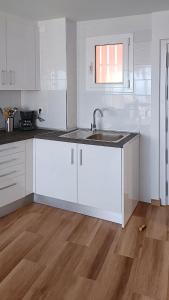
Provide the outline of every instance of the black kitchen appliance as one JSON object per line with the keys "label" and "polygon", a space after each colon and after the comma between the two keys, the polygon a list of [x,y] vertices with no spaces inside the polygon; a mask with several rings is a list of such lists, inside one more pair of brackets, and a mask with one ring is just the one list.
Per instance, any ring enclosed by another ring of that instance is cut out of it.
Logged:
{"label": "black kitchen appliance", "polygon": [[21,116],[20,124],[20,128],[23,130],[32,130],[36,128],[36,124],[37,112],[35,111],[20,111],[20,118]]}

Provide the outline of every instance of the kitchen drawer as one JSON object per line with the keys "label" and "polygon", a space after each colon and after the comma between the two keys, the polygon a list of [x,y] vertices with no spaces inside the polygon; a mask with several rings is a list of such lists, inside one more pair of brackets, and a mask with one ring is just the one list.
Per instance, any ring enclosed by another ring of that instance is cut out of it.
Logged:
{"label": "kitchen drawer", "polygon": [[10,181],[14,179],[17,177],[22,175],[25,176],[25,168],[24,164],[20,164],[22,165],[13,166],[3,169],[0,170],[0,187],[3,186],[8,185],[12,182]]}
{"label": "kitchen drawer", "polygon": [[21,198],[25,197],[25,176],[22,175],[15,178],[11,179],[10,184],[4,185],[1,184],[0,187],[0,207],[2,207]]}
{"label": "kitchen drawer", "polygon": [[25,152],[25,143],[23,142],[18,142],[14,143],[10,143],[2,145],[0,145],[0,157],[2,157],[8,155],[14,154],[16,153]]}
{"label": "kitchen drawer", "polygon": [[0,170],[5,169],[12,166],[23,164],[25,164],[25,153],[23,152],[19,153],[13,153],[9,155],[1,156],[0,157]]}

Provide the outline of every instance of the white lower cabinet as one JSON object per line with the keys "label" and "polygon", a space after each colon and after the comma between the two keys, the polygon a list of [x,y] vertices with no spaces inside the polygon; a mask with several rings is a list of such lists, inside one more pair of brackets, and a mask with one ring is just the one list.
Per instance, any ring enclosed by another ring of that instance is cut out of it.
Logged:
{"label": "white lower cabinet", "polygon": [[53,141],[46,140],[36,139],[35,149],[36,153],[35,162],[35,193],[42,195],[72,202],[77,202],[77,149],[76,151],[77,144],[68,143]]}
{"label": "white lower cabinet", "polygon": [[121,149],[119,148],[106,147],[89,145],[78,145],[78,202],[82,204],[101,209],[101,210],[110,211],[116,213],[121,213],[121,173]]}
{"label": "white lower cabinet", "polygon": [[32,156],[33,150],[32,146],[34,141],[31,139],[30,140],[22,141],[0,145],[0,216],[1,214],[1,208],[18,200],[33,192],[33,154]]}
{"label": "white lower cabinet", "polygon": [[[12,143],[0,146],[0,209],[9,204],[34,192],[38,195],[47,196],[43,198],[42,203],[62,207],[83,213],[119,223],[124,227],[136,206],[139,199],[139,138],[136,138],[125,144],[123,148],[108,147],[85,144],[80,144],[58,141],[38,139],[32,139],[20,142]],[[37,202],[41,202],[41,196]]]}
{"label": "white lower cabinet", "polygon": [[19,199],[24,197],[25,195],[25,146],[24,142],[15,142],[17,143],[13,143],[2,145],[0,147],[0,208]]}
{"label": "white lower cabinet", "polygon": [[[47,196],[50,198],[44,198],[38,197],[36,202],[40,202],[66,208],[90,215],[113,221],[119,223],[124,227],[128,221],[139,200],[139,138],[138,136],[121,148],[109,147],[85,144],[77,144],[59,141],[54,141],[38,139],[35,140],[35,193],[41,195]],[[72,206],[56,201],[63,200],[75,203]]]}
{"label": "white lower cabinet", "polygon": [[76,144],[65,142],[36,139],[35,148],[36,155],[35,158],[35,194],[51,197],[57,200],[63,200],[76,203],[81,206],[82,212],[88,207],[91,210],[90,215],[94,210],[106,213],[114,214],[117,221],[121,222],[122,204],[122,149],[118,148],[98,146],[92,145]]}

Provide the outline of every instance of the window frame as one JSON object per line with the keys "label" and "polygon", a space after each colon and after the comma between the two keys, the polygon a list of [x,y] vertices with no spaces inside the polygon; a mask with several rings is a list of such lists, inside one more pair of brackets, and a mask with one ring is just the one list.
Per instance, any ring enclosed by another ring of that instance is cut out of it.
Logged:
{"label": "window frame", "polygon": [[[86,75],[87,90],[102,91],[113,93],[133,93],[133,34],[124,34],[122,35],[120,34],[118,35],[100,36],[88,38],[86,41],[86,52],[87,58],[86,71],[87,77]],[[123,83],[95,83],[96,69],[96,57],[95,53],[96,49],[96,46],[110,45],[113,44],[123,44],[124,48],[123,49]]]}

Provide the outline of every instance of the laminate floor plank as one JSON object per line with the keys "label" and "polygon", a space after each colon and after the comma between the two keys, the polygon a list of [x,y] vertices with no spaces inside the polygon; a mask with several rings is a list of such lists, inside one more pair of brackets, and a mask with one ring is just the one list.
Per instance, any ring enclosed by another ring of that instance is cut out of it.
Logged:
{"label": "laminate floor plank", "polygon": [[12,298],[12,294],[15,299],[22,299],[28,290],[44,269],[44,267],[39,264],[34,263],[24,259],[23,258],[16,266],[2,282],[0,286],[0,299],[7,300],[11,300]]}
{"label": "laminate floor plank", "polygon": [[115,249],[115,253],[117,253],[117,254],[129,257],[134,258],[138,257],[142,248],[142,247],[146,232],[145,231],[139,232],[139,226],[142,226],[140,225],[145,224],[145,219],[146,218],[133,215],[130,220],[130,221],[126,227],[127,228],[123,229],[119,238],[117,245]]}
{"label": "laminate floor plank", "polygon": [[68,241],[70,241],[79,244],[89,246],[93,239],[95,235],[101,224],[101,220],[99,220],[99,219],[86,216],[85,215],[79,224],[70,235],[68,239]]}
{"label": "laminate floor plank", "polygon": [[33,299],[35,300],[40,299],[52,299],[51,294],[53,295],[53,299],[61,299],[63,292],[67,290],[76,280],[76,275],[75,277],[74,271],[83,256],[84,251],[85,251],[83,246],[72,243],[68,243],[64,248],[61,254],[52,260],[41,275],[39,277],[35,283],[25,297],[24,300]]}
{"label": "laminate floor plank", "polygon": [[96,280],[99,273],[103,265],[108,253],[111,246],[115,238],[116,232],[113,227],[112,227],[110,222],[106,222],[102,221],[100,226],[96,233],[96,234],[91,243],[90,247],[87,248],[84,257],[76,270],[77,274],[86,278]]}
{"label": "laminate floor plank", "polygon": [[168,286],[169,264],[169,241],[164,241],[146,238],[145,238],[140,258],[135,260],[133,266],[132,275],[130,279],[130,284],[133,292],[158,300],[167,300]]}
{"label": "laminate floor plank", "polygon": [[132,295],[132,299],[130,300],[157,300],[155,298],[151,298],[143,295],[140,295],[135,293]]}
{"label": "laminate floor plank", "polygon": [[146,236],[153,239],[165,240],[169,240],[169,207],[155,206],[150,206],[147,213],[147,225]]}
{"label": "laminate floor plank", "polygon": [[109,252],[109,253],[101,271],[97,279],[96,285],[94,286],[90,295],[89,294],[90,299],[104,300],[102,299],[110,300],[126,300],[126,296],[128,293],[127,288],[128,290],[128,284],[132,268],[133,260],[132,258],[122,256],[114,254]]}
{"label": "laminate floor plank", "polygon": [[29,214],[24,214],[20,217],[13,223],[5,230],[3,230],[0,234],[0,251],[1,251],[7,246],[17,237],[22,233],[29,227],[32,222],[36,222],[36,220],[39,216],[39,214],[37,213],[31,213]]}
{"label": "laminate floor plank", "polygon": [[2,281],[9,273],[24,257],[35,244],[39,242],[40,238],[41,237],[29,232],[23,232],[6,247],[0,254],[0,281]]}
{"label": "laminate floor plank", "polygon": [[[139,203],[124,230],[117,224],[43,205],[34,203],[18,210],[6,217],[0,219],[0,300],[100,300],[169,300],[169,207],[153,206],[143,203]],[[139,233],[138,227],[146,223],[146,229]]]}

